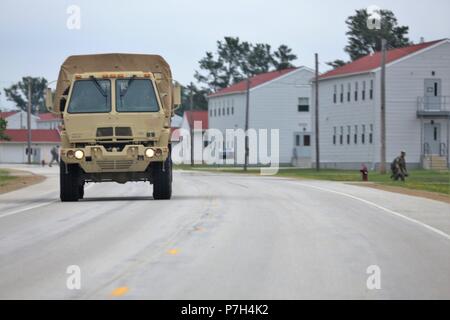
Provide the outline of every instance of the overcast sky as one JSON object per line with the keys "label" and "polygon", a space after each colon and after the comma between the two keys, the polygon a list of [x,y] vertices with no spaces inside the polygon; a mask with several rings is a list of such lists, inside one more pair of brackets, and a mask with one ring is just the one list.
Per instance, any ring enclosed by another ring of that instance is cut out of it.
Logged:
{"label": "overcast sky", "polygon": [[[69,1],[53,0],[0,0],[0,39],[2,45],[0,52],[0,107],[12,106],[5,100],[3,89],[26,75],[43,76],[51,81],[56,79],[60,65],[68,55],[78,54],[118,52],[162,54],[170,64],[175,78],[185,85],[193,80],[194,70],[198,69],[198,62],[204,55],[205,51],[215,51],[216,41],[226,36],[237,36],[246,41],[269,43],[274,49],[281,44],[287,44],[299,58],[296,64],[313,67],[315,51],[320,54],[321,72],[327,68],[324,62],[340,58],[348,59],[342,48],[346,45],[346,18],[356,10],[373,5],[394,11],[400,24],[410,26],[410,39],[418,42],[421,36],[428,40],[450,38],[450,0],[433,0],[423,1],[393,0],[389,1],[331,0],[228,0],[224,1],[204,0],[75,0]],[[69,15],[66,9],[71,5],[77,5],[81,11],[81,29],[69,30],[66,25]]]}

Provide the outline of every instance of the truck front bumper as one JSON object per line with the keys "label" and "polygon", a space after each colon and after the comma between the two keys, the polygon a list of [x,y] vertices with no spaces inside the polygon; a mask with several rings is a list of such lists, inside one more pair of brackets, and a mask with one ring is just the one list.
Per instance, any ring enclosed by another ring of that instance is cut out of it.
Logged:
{"label": "truck front bumper", "polygon": [[[106,150],[104,146],[100,145],[93,145],[80,148],[65,148],[61,149],[61,160],[68,164],[79,164],[83,170],[87,173],[116,172],[145,172],[150,162],[161,162],[166,160],[170,150],[166,147],[146,147],[142,145],[127,145],[120,151],[114,150],[110,151]],[[151,149],[153,151],[147,151]]]}

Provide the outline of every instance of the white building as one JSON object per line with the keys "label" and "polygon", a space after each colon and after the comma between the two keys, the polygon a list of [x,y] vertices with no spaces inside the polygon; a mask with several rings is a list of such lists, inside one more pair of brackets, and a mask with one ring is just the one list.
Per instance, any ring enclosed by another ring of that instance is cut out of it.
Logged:
{"label": "white building", "polygon": [[[7,128],[10,129],[27,129],[27,113],[23,111],[9,111],[5,112],[0,112],[0,118],[4,118],[7,122]],[[31,115],[30,123],[32,129],[37,129],[37,122],[40,118],[34,115]]]}
{"label": "white building", "polygon": [[[7,120],[7,129],[5,133],[11,140],[0,141],[0,163],[26,163],[28,158],[27,151],[28,130],[27,129],[27,113],[23,111],[0,112],[0,118]],[[59,128],[61,124],[61,119],[53,114],[46,113],[39,116],[31,115],[30,123],[31,125],[31,161],[34,163],[40,163],[43,161],[48,164],[51,159],[50,149],[60,144]]]}
{"label": "white building", "polygon": [[[249,129],[279,129],[279,149],[280,163],[309,167],[311,156],[311,124],[310,101],[311,87],[310,82],[314,73],[310,68],[300,67],[256,75],[250,79],[249,104]],[[208,110],[209,128],[220,130],[225,137],[226,129],[245,129],[246,95],[247,82],[243,81],[208,96]],[[234,151],[234,141],[224,141],[224,149],[227,157],[233,157]],[[250,145],[250,149],[255,146]]]}
{"label": "white building", "polygon": [[[4,132],[11,139],[7,141],[0,141],[0,163],[26,163],[28,158],[27,151],[27,147],[28,129],[9,129]],[[31,155],[32,155],[31,160],[34,163],[40,163],[43,161],[48,164],[51,160],[51,154],[50,152],[53,147],[60,144],[60,136],[58,130],[40,129],[35,129],[30,132],[32,132]]]}
{"label": "white building", "polygon": [[[448,153],[450,134],[450,41],[445,39],[387,51],[386,78],[386,160],[389,164],[402,150],[406,151],[408,167],[432,167],[437,169],[446,167],[449,162]],[[381,156],[380,145],[380,113],[381,53],[375,53],[324,74],[320,76],[319,102],[320,153],[322,166],[330,168],[359,168],[363,162],[369,167],[376,168],[379,164]]]}
{"label": "white building", "polygon": [[[31,129],[53,129],[58,130],[62,122],[62,118],[51,113],[42,113],[44,114],[34,115],[32,114],[30,119]],[[27,113],[21,110],[22,111],[14,111],[0,112],[0,118],[7,120],[7,129],[27,129]]]}

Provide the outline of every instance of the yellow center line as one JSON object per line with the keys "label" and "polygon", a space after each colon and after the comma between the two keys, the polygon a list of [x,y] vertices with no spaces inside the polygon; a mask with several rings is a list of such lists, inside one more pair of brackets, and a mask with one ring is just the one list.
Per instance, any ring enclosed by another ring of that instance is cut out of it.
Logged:
{"label": "yellow center line", "polygon": [[129,290],[129,288],[127,287],[117,287],[119,288],[114,289],[111,294],[114,297],[119,297],[125,295]]}

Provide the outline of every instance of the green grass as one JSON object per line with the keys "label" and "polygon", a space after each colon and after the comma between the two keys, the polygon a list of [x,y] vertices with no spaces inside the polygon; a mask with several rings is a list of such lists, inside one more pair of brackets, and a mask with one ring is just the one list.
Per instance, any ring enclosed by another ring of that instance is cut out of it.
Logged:
{"label": "green grass", "polygon": [[18,177],[12,176],[10,175],[9,171],[2,169],[0,169],[0,186],[2,186],[9,182],[10,181],[15,179]]}
{"label": "green grass", "polygon": [[[421,190],[445,194],[450,196],[450,174],[449,170],[442,172],[423,170],[413,170],[409,171],[410,175],[405,182],[397,181],[391,181],[390,174],[382,175],[377,172],[369,172],[369,181],[383,185],[394,186],[417,190]],[[355,182],[361,181],[361,176],[358,170],[340,170],[324,169],[319,172],[313,169],[281,168],[276,176],[303,179],[325,180],[332,181]],[[244,172],[241,168],[197,166],[192,167],[188,165],[176,166],[178,168],[188,170],[212,170],[222,172],[249,174],[257,174],[260,172],[255,170],[257,168],[251,168],[248,172]]]}

